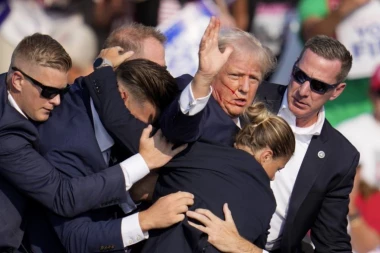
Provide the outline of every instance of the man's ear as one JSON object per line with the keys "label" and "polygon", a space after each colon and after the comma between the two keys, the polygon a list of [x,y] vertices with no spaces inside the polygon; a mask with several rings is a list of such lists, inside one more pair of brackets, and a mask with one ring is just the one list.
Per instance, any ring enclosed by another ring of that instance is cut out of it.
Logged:
{"label": "man's ear", "polygon": [[118,88],[118,89],[120,93],[121,97],[125,103],[128,99],[129,95],[127,89],[124,88],[119,85]]}
{"label": "man's ear", "polygon": [[334,90],[332,95],[329,100],[331,101],[334,100],[339,97],[342,92],[343,92],[346,86],[346,83],[340,83]]}
{"label": "man's ear", "polygon": [[22,90],[23,83],[23,79],[21,75],[21,74],[14,72],[13,74],[12,72],[11,83],[9,88],[12,89],[10,90],[21,92]]}

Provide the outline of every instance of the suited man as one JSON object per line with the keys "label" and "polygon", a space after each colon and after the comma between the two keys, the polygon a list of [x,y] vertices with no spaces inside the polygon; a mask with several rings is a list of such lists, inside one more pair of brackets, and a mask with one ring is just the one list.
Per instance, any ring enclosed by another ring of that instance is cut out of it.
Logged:
{"label": "suited man", "polygon": [[[127,159],[124,164],[114,166],[109,169],[87,177],[69,179],[65,178],[38,153],[38,132],[33,122],[46,121],[54,108],[60,104],[62,96],[68,91],[67,80],[67,72],[71,66],[71,59],[58,42],[46,35],[34,34],[23,39],[16,48],[13,54],[9,72],[0,76],[0,94],[1,98],[0,107],[0,176],[1,180],[0,231],[0,250],[5,251],[13,251],[20,246],[26,221],[27,203],[32,199],[36,200],[57,214],[65,216],[72,216],[91,209],[117,204],[126,198],[126,192],[131,186],[131,180]],[[170,155],[171,145],[162,142],[161,151],[155,147],[158,138],[150,138],[146,135],[142,140],[145,147],[140,149],[141,161],[150,169],[161,165],[167,162]],[[100,73],[96,71],[91,76],[95,77]],[[130,55],[124,54],[125,59]]]}
{"label": "suited man", "polygon": [[[239,105],[241,112],[252,103],[255,91],[259,83],[274,64],[272,55],[253,37],[250,34],[239,31],[231,31],[226,34],[225,38],[234,38],[225,45],[225,47],[234,43],[244,46],[242,50],[234,50],[233,60],[225,72],[224,77],[231,78],[235,76],[242,76],[245,82],[242,86],[237,82],[233,80],[229,82],[230,88],[240,89],[231,96],[233,100],[237,94],[242,96],[236,101]],[[103,85],[96,87],[90,84],[89,89],[91,97],[94,99],[94,103],[105,126],[115,137],[115,141],[117,140],[125,146],[129,145],[128,121],[120,115],[127,114],[127,110],[123,108],[123,104],[117,91],[116,85]],[[208,105],[210,109],[205,117],[208,120],[205,127],[206,131],[202,133],[201,141],[214,144],[226,146],[232,146],[234,135],[239,129],[229,115],[219,106],[217,101],[210,98]],[[204,35],[203,42],[212,41],[217,44],[217,37],[220,24],[214,17]],[[232,52],[232,48],[228,48],[222,56],[218,58],[212,66],[223,65],[223,58],[224,62]],[[191,76],[185,75],[177,78],[177,82],[182,90],[191,80]],[[187,138],[186,129],[199,129],[198,124],[191,124],[189,125],[181,126],[182,137]],[[197,159],[197,153],[190,153],[190,156],[185,159],[183,166],[186,166],[186,162]],[[205,47],[202,42],[201,49],[201,54],[210,54],[209,47]],[[233,65],[233,63],[239,64],[240,69],[236,69]],[[256,64],[259,59],[263,59],[263,64]],[[161,124],[171,123],[171,119],[165,122],[161,121]],[[171,130],[177,132],[179,131],[174,126]],[[207,241],[203,240],[201,244],[208,245]],[[174,105],[178,111],[178,100]],[[201,119],[205,114],[200,113],[193,116],[201,115]],[[187,141],[195,140],[196,138],[190,137]],[[224,87],[225,83],[221,83],[219,87]],[[179,114],[178,117],[189,117]],[[174,164],[179,167],[179,162]],[[244,61],[239,60],[244,57]],[[253,72],[249,67],[253,67]],[[186,90],[190,93],[190,88]],[[232,90],[227,90],[230,94]],[[231,87],[234,85],[238,87]]]}
{"label": "suited man", "polygon": [[[38,127],[40,135],[40,153],[58,169],[70,177],[86,176],[107,168],[111,152],[104,152],[104,147],[108,147],[110,151],[114,141],[105,131],[98,131],[103,127],[98,119],[96,111],[91,109],[91,101],[83,86],[87,79],[83,79],[74,84],[61,105],[55,111],[49,120]],[[160,200],[147,210],[125,217],[125,214],[118,212],[117,207],[111,207],[90,211],[72,219],[65,219],[56,215],[51,215],[51,222],[61,242],[68,252],[92,252],[104,249],[108,249],[124,251],[124,248],[136,243],[148,237],[148,230],[172,225],[179,221],[176,215],[182,213],[187,204],[192,204],[192,198],[189,193],[182,192],[173,194]],[[177,86],[173,78],[164,67],[144,59],[135,59],[122,63],[116,70],[116,77],[109,65],[110,75],[106,78],[107,82],[114,82],[119,84],[120,95],[125,99],[125,105],[134,117],[141,119],[141,123],[148,123],[157,117],[161,108],[171,101],[177,92]],[[133,201],[129,200],[121,206],[126,213],[136,208]],[[35,253],[35,248],[40,248],[42,252],[48,252],[47,248],[35,238],[32,242]],[[31,236],[37,236],[31,227]],[[138,127],[133,125],[133,119],[130,123],[131,127]],[[115,213],[119,213],[118,219],[115,219]],[[77,169],[79,163],[81,170]],[[102,55],[105,59],[108,55]]]}
{"label": "suited man", "polygon": [[[302,252],[301,243],[307,232],[311,229],[311,238],[315,248],[315,252],[352,252],[349,235],[347,233],[347,218],[349,198],[359,157],[357,150],[337,131],[333,128],[325,117],[323,105],[328,101],[336,99],[343,91],[346,85],[344,81],[352,65],[352,56],[343,45],[336,40],[325,36],[317,36],[307,41],[298,61],[294,65],[290,83],[286,86],[264,83],[260,86],[257,92],[257,99],[265,102],[271,110],[285,119],[293,129],[296,137],[296,149],[295,154],[287,164],[284,169],[270,185],[276,197],[277,207],[270,223],[271,227],[266,248],[269,252]],[[220,250],[226,252],[262,252],[262,250],[239,236],[229,211],[225,209],[228,220],[222,221],[206,210],[198,210],[194,212],[188,212],[189,217],[196,219],[205,225],[196,227],[207,233],[213,239],[211,243]],[[240,251],[236,249],[245,249]]]}

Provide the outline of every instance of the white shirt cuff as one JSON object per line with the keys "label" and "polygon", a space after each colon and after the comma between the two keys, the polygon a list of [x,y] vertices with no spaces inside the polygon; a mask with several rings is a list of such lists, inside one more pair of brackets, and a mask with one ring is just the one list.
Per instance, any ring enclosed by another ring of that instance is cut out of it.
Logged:
{"label": "white shirt cuff", "polygon": [[120,208],[122,209],[125,214],[127,214],[134,210],[137,206],[132,199],[128,191],[127,193],[126,202],[123,202],[119,204]]}
{"label": "white shirt cuff", "polygon": [[124,247],[128,247],[150,237],[149,236],[148,232],[144,232],[142,231],[140,226],[138,217],[138,213],[135,213],[135,214],[125,217],[122,219],[121,228],[122,238]]}
{"label": "white shirt cuff", "polygon": [[208,95],[204,97],[196,99],[194,99],[194,96],[191,87],[192,82],[182,91],[179,102],[182,113],[187,115],[192,116],[198,113],[205,108],[210,97],[212,93],[212,88],[210,85],[210,91]]}
{"label": "white shirt cuff", "polygon": [[132,186],[135,183],[148,174],[150,171],[145,161],[140,154],[137,154],[127,159],[121,163],[120,164],[121,167],[124,175],[126,187],[126,191],[128,191]]}

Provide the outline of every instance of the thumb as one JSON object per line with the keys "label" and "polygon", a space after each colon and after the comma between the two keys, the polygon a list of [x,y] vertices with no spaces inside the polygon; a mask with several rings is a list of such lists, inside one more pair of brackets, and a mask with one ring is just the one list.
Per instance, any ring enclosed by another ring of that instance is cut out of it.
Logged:
{"label": "thumb", "polygon": [[123,60],[125,60],[131,57],[134,53],[134,51],[129,51],[127,52],[126,52],[122,54],[123,58]]}
{"label": "thumb", "polygon": [[223,210],[225,217],[225,221],[230,223],[234,223],[234,222],[231,211],[230,210],[228,207],[228,205],[226,202],[223,206]]}
{"label": "thumb", "polygon": [[152,131],[152,125],[148,125],[143,131],[141,136],[141,140],[148,139],[150,138],[150,134]]}
{"label": "thumb", "polygon": [[227,61],[227,60],[231,54],[234,50],[233,47],[229,46],[228,45],[225,49],[224,53],[223,51],[223,56],[226,61]]}

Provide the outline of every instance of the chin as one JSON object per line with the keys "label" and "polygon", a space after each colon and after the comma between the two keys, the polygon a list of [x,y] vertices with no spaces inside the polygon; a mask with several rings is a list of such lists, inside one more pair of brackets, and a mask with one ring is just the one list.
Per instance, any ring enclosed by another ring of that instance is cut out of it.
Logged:
{"label": "chin", "polygon": [[37,115],[34,120],[35,121],[39,122],[43,122],[48,120],[50,115],[48,114],[44,114],[42,115]]}

